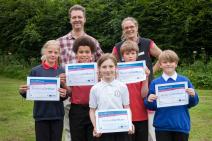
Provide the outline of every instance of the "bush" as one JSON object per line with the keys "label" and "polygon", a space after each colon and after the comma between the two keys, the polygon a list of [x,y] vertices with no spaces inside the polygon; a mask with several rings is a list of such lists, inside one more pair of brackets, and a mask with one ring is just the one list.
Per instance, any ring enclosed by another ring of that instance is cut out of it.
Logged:
{"label": "bush", "polygon": [[22,59],[17,59],[19,58],[15,55],[5,55],[0,57],[0,75],[2,75],[12,78],[19,79],[23,79],[25,80],[27,76],[28,75],[31,68],[33,68],[30,66],[35,66],[36,62],[36,60],[32,59],[32,62],[29,64],[25,61]]}
{"label": "bush", "polygon": [[178,72],[183,75],[187,76],[191,81],[196,88],[203,89],[211,89],[212,87],[212,71],[211,73],[212,66],[212,62],[210,58],[210,61],[206,64],[202,61],[199,60],[195,62],[191,65],[187,66],[181,66],[178,68]]}
{"label": "bush", "polygon": [[[211,73],[212,67],[212,59],[209,60],[207,64],[200,60],[195,61],[193,64],[189,65],[184,64],[180,64],[177,69],[177,72],[189,78],[194,86],[199,89],[212,89],[212,71]],[[18,58],[17,55],[5,55],[0,57],[0,75],[3,75],[12,78],[21,79],[25,80],[31,69],[33,67],[39,64],[37,59],[34,58],[30,59],[30,63],[28,63],[22,59]],[[157,73],[156,76],[157,76],[161,75],[161,71],[160,73]]]}

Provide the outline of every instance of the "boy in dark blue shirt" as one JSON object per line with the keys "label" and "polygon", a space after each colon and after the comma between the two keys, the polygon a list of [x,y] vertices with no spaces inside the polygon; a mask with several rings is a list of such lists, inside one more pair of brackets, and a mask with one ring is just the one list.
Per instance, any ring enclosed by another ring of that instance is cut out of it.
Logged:
{"label": "boy in dark blue shirt", "polygon": [[[190,123],[189,108],[190,108],[198,104],[199,101],[198,96],[194,89],[192,84],[189,79],[183,76],[176,73],[176,69],[179,59],[177,55],[174,51],[170,50],[165,50],[160,54],[159,59],[160,68],[162,68],[163,72],[162,76],[159,77],[153,80],[150,85],[149,93],[147,97],[144,102],[146,107],[151,110],[156,110],[153,125],[155,127],[156,139],[158,141],[188,141],[189,134],[190,128]],[[188,104],[184,105],[176,105],[164,107],[158,107],[157,102],[158,98],[156,95],[156,86],[159,84],[163,84],[174,83],[177,82],[184,82],[188,84],[188,88],[185,89],[185,91],[188,95]]]}

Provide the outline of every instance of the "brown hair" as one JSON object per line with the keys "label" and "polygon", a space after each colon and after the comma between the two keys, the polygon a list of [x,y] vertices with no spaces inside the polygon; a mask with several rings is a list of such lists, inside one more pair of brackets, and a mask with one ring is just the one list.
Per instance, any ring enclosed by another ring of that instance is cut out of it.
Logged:
{"label": "brown hair", "polygon": [[86,17],[86,11],[84,7],[80,5],[76,4],[71,7],[70,8],[68,12],[69,16],[70,19],[71,17],[71,12],[75,10],[75,11],[79,10],[83,12],[84,17]]}
{"label": "brown hair", "polygon": [[88,46],[90,49],[92,53],[96,52],[96,45],[94,41],[95,40],[88,36],[82,36],[78,38],[75,40],[75,41],[73,45],[73,49],[74,53],[78,53],[77,52],[80,46]]}
{"label": "brown hair", "polygon": [[104,61],[105,63],[105,61],[111,59],[109,60],[113,60],[112,61],[115,65],[116,67],[117,65],[117,60],[115,56],[113,54],[109,53],[107,53],[103,54],[99,59],[98,58],[97,65],[99,69]]}
{"label": "brown hair", "polygon": [[137,55],[139,51],[139,49],[137,43],[133,41],[129,40],[126,41],[122,44],[120,50],[122,56],[124,53],[124,52],[135,51],[136,51]]}
{"label": "brown hair", "polygon": [[179,62],[179,58],[177,54],[172,50],[166,50],[162,51],[162,52],[159,56],[158,61],[159,59],[159,62],[163,61],[174,62],[178,63]]}

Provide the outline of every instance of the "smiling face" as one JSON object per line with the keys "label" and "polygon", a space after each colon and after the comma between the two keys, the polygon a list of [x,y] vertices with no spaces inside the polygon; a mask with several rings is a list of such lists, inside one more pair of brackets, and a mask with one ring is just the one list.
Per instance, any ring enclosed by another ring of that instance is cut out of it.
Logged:
{"label": "smiling face", "polygon": [[122,23],[122,27],[123,33],[126,39],[129,40],[135,40],[133,39],[137,38],[138,32],[138,28],[133,21],[129,20],[127,20]]}
{"label": "smiling face", "polygon": [[115,79],[116,73],[116,66],[114,62],[110,59],[108,59],[104,61],[99,68],[99,72],[102,79],[107,82],[110,82]]}
{"label": "smiling face", "polygon": [[47,48],[44,49],[44,53],[46,61],[46,63],[50,65],[51,66],[53,66],[56,62],[57,64],[57,62],[59,55],[59,49],[58,45],[54,44],[49,45]]}
{"label": "smiling face", "polygon": [[177,65],[177,63],[175,62],[173,62],[162,60],[160,62],[160,67],[163,71],[164,73],[170,76],[172,76],[175,72]]}
{"label": "smiling face", "polygon": [[84,15],[83,11],[79,10],[72,10],[70,16],[70,22],[72,26],[72,29],[75,30],[83,30],[84,29],[84,25],[86,21],[85,15]]}
{"label": "smiling face", "polygon": [[76,54],[76,58],[78,63],[87,63],[91,62],[92,58],[92,54],[91,50],[89,46],[79,46],[79,47]]}
{"label": "smiling face", "polygon": [[123,54],[123,57],[125,62],[129,62],[136,61],[137,56],[137,52],[133,50],[129,51],[125,51]]}

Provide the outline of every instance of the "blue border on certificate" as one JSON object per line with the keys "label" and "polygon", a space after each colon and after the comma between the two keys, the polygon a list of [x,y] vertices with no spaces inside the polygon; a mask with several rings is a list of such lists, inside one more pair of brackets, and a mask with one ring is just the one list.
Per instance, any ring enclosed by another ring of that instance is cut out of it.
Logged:
{"label": "blue border on certificate", "polygon": [[[45,101],[59,101],[60,99],[60,95],[58,90],[60,87],[60,79],[57,77],[27,77],[27,85],[29,86],[29,90],[28,88],[26,98],[28,100]],[[35,89],[31,89],[33,86]],[[36,93],[36,89],[39,89],[37,91]],[[44,94],[46,95],[41,95]]]}

